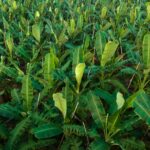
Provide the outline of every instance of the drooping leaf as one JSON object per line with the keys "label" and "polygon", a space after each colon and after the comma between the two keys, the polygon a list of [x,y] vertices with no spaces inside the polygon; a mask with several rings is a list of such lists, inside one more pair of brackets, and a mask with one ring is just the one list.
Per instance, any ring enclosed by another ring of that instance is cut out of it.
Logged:
{"label": "drooping leaf", "polygon": [[22,83],[22,87],[21,92],[23,100],[23,106],[25,111],[30,111],[32,107],[33,95],[33,89],[31,80],[30,75],[25,75],[23,78]]}
{"label": "drooping leaf", "polygon": [[45,124],[40,126],[36,128],[33,128],[32,130],[33,135],[34,134],[36,138],[41,139],[50,138],[58,135],[62,133],[62,128],[57,127],[56,125],[50,124]]}
{"label": "drooping leaf", "polygon": [[144,37],[143,42],[142,54],[143,56],[143,61],[146,68],[150,68],[150,34],[146,34]]}
{"label": "drooping leaf", "polygon": [[103,66],[105,66],[107,62],[109,62],[115,53],[115,51],[116,51],[119,44],[117,43],[119,42],[112,41],[108,41],[110,42],[106,43],[104,50],[102,54],[101,61],[101,66],[105,67]]}
{"label": "drooping leaf", "polygon": [[62,93],[56,93],[54,94],[53,95],[53,99],[56,107],[60,110],[63,115],[64,119],[65,119],[67,111],[67,103],[65,97],[64,99]]}

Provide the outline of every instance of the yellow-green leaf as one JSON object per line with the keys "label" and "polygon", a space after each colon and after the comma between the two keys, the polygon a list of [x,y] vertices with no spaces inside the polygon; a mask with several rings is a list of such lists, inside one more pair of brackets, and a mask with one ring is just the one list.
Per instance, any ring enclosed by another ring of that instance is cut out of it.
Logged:
{"label": "yellow-green leaf", "polygon": [[65,120],[67,109],[67,105],[65,97],[64,99],[62,93],[56,93],[54,94],[53,95],[53,99],[55,104],[55,108],[56,107],[60,110],[63,115],[63,116]]}
{"label": "yellow-green leaf", "polygon": [[121,107],[124,105],[125,101],[122,94],[119,92],[118,91],[116,101],[117,105],[117,109],[123,108]]}
{"label": "yellow-green leaf", "polygon": [[150,34],[146,34],[144,37],[143,42],[143,47],[142,51],[143,59],[144,64],[147,69],[150,68]]}
{"label": "yellow-green leaf", "polygon": [[119,44],[118,43],[118,42],[113,41],[109,41],[105,46],[101,59],[101,66],[103,66],[104,67],[106,63],[110,61],[112,57],[115,53],[115,51],[116,51]]}
{"label": "yellow-green leaf", "polygon": [[85,63],[80,63],[76,66],[75,71],[75,75],[78,87],[77,91],[79,92],[79,89],[80,85],[83,75],[85,68]]}
{"label": "yellow-green leaf", "polygon": [[7,33],[6,36],[6,44],[8,48],[10,56],[12,56],[12,51],[14,46],[13,39],[10,35],[10,33]]}
{"label": "yellow-green leaf", "polygon": [[41,32],[40,29],[40,25],[38,24],[34,24],[32,27],[32,34],[35,39],[39,42],[40,42],[40,36]]}
{"label": "yellow-green leaf", "polygon": [[101,14],[101,19],[104,19],[106,17],[107,13],[107,7],[105,5],[102,9]]}
{"label": "yellow-green leaf", "polygon": [[146,3],[147,7],[147,19],[149,22],[150,18],[150,2],[148,2]]}

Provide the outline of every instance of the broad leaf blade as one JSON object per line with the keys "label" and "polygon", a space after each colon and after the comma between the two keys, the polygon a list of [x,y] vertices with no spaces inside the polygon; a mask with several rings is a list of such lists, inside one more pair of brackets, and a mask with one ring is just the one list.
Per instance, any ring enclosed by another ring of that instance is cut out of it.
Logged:
{"label": "broad leaf blade", "polygon": [[49,124],[44,124],[46,125],[42,125],[38,127],[33,129],[32,132],[35,136],[36,138],[41,139],[50,138],[58,135],[62,133],[62,129],[58,127],[55,126],[57,125]]}
{"label": "broad leaf blade", "polygon": [[41,39],[40,35],[41,37],[40,33],[41,35],[40,26],[39,24],[34,24],[32,27],[32,34],[35,39],[39,42],[40,42],[40,37]]}
{"label": "broad leaf blade", "polygon": [[101,66],[105,67],[103,66],[105,66],[107,62],[109,62],[115,53],[115,51],[116,51],[119,44],[117,43],[119,42],[112,41],[114,42],[110,41],[105,45],[105,46],[101,59]]}
{"label": "broad leaf blade", "polygon": [[103,52],[106,42],[105,36],[103,32],[97,31],[96,35],[95,44],[95,48],[97,52],[98,56],[101,56]]}
{"label": "broad leaf blade", "polygon": [[65,97],[64,99],[62,93],[56,93],[54,94],[53,95],[53,99],[55,103],[55,106],[60,110],[63,115],[64,119],[65,119],[67,111],[67,105]]}
{"label": "broad leaf blade", "polygon": [[98,97],[94,95],[92,91],[91,90],[88,94],[88,98],[89,102],[88,103],[88,107],[96,124],[99,126],[97,127],[103,127],[104,124],[105,112],[103,105],[101,101]]}
{"label": "broad leaf blade", "polygon": [[90,150],[109,150],[110,148],[109,144],[107,143],[102,139],[99,138],[97,139],[90,144],[89,149]]}
{"label": "broad leaf blade", "polygon": [[144,90],[143,92],[139,93],[133,102],[133,107],[136,109],[134,110],[137,115],[142,119],[145,120],[148,125],[150,125],[150,100],[149,96],[145,93],[144,94]]}

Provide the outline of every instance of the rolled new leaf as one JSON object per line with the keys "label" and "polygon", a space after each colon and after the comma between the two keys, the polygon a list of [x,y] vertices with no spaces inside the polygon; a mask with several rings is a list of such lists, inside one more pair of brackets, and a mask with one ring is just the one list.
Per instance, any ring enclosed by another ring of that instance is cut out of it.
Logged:
{"label": "rolled new leaf", "polygon": [[75,71],[75,75],[77,83],[77,91],[79,94],[79,90],[81,82],[85,68],[85,63],[80,63],[76,66]]}

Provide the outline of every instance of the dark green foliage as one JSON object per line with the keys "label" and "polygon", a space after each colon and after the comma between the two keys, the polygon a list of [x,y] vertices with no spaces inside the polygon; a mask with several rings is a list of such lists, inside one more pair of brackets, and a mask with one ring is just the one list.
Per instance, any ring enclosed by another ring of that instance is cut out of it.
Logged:
{"label": "dark green foliage", "polygon": [[150,85],[149,81],[150,65],[150,4],[148,0],[0,0],[0,149],[5,150],[45,150],[49,149],[72,150],[107,150],[111,149],[134,150],[139,150],[150,149],[149,135],[150,117]]}

